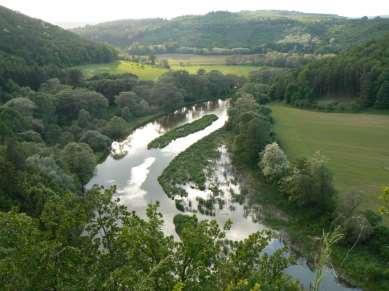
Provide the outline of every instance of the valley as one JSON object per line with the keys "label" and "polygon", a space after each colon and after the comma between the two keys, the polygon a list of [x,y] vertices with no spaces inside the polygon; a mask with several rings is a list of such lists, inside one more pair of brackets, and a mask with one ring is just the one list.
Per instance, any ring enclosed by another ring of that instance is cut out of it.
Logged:
{"label": "valley", "polygon": [[[388,291],[389,285],[389,20],[386,16],[389,4],[377,0],[349,5],[339,2],[292,3],[234,3],[218,0],[207,3],[178,3],[174,0],[110,3],[59,1],[52,5],[5,0],[7,7],[0,5],[0,290],[79,290],[190,291],[194,290],[239,291]],[[46,21],[96,24],[66,30]],[[41,15],[41,20],[27,15]]]}

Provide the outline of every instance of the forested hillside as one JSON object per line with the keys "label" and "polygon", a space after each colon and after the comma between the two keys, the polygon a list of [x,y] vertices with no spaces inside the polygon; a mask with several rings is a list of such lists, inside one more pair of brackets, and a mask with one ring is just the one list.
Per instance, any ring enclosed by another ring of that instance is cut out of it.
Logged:
{"label": "forested hillside", "polygon": [[295,71],[281,76],[276,80],[271,93],[273,99],[284,100],[292,104],[300,106],[321,106],[319,101],[324,98],[331,100],[322,105],[329,110],[340,110],[346,106],[350,106],[355,109],[373,106],[377,108],[389,108],[389,34],[385,37],[354,48],[334,57],[312,62]]}
{"label": "forested hillside", "polygon": [[356,44],[365,42],[382,36],[385,31],[389,31],[389,20],[381,18],[370,19],[366,18],[358,19],[348,19],[334,15],[310,14],[282,11],[245,11],[234,13],[218,11],[201,16],[184,16],[175,18],[171,20],[124,20],[79,28],[74,31],[90,39],[107,43],[123,48],[130,48],[130,53],[163,53],[170,52],[208,54],[260,53],[269,50],[329,53],[337,52]]}
{"label": "forested hillside", "polygon": [[46,80],[48,76],[55,74],[58,69],[71,66],[92,63],[110,62],[116,58],[116,54],[114,50],[106,45],[96,44],[90,41],[84,39],[75,34],[58,27],[37,19],[34,19],[1,6],[0,7],[0,91],[9,85],[5,84],[11,79],[19,84],[35,87],[42,82]]}

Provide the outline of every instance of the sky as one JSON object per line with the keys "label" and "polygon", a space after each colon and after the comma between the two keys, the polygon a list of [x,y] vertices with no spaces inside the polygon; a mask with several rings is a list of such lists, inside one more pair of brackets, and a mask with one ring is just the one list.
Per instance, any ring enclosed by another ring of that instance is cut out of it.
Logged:
{"label": "sky", "polygon": [[33,17],[39,18],[52,23],[95,23],[113,20],[134,18],[134,19],[155,17],[170,18],[182,15],[193,14],[204,14],[211,11],[221,10],[234,12],[242,10],[258,10],[265,9],[288,10],[307,12],[336,14],[351,17],[355,17],[385,15],[389,15],[389,0],[326,0],[322,1],[312,0],[204,0],[0,0],[0,4],[9,8],[23,13]]}

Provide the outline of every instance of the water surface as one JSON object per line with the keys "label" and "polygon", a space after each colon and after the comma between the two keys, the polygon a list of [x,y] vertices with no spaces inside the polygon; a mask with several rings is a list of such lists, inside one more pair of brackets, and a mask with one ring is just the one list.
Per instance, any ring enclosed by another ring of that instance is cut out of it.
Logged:
{"label": "water surface", "polygon": [[[199,140],[220,128],[226,123],[227,115],[228,101],[219,100],[183,108],[135,130],[127,139],[120,143],[116,142],[112,145],[112,153],[104,162],[97,166],[96,173],[86,187],[90,187],[95,184],[106,186],[117,185],[117,195],[130,211],[136,211],[138,215],[144,217],[147,204],[158,202],[165,221],[164,232],[176,236],[173,220],[175,215],[182,212],[176,209],[176,203],[167,196],[158,182],[158,178],[171,161],[180,153]],[[234,196],[240,193],[240,186],[236,180],[228,151],[224,145],[219,148],[220,157],[207,172],[206,189],[202,191],[189,184],[181,186],[188,192],[188,197],[182,200],[182,204],[189,213],[196,212],[200,219],[213,218],[223,225],[229,218],[233,223],[231,230],[228,234],[228,238],[235,240],[243,239],[252,233],[267,227],[258,222],[258,209],[246,205],[242,205],[235,201]],[[174,141],[162,149],[147,149],[147,144],[155,138],[176,127],[200,118],[207,114],[215,114],[219,119],[206,128],[200,131]],[[306,259],[302,257],[285,271],[300,281],[304,288],[309,289],[309,282],[314,278],[314,273],[308,265]],[[320,290],[342,291],[347,290],[359,290],[346,287],[337,281],[336,274],[333,269],[327,268]],[[212,197],[217,197],[221,202],[207,216],[198,212],[198,196],[206,200]],[[281,239],[273,239],[265,250],[270,253],[284,245]],[[217,195],[214,194],[217,187]]]}

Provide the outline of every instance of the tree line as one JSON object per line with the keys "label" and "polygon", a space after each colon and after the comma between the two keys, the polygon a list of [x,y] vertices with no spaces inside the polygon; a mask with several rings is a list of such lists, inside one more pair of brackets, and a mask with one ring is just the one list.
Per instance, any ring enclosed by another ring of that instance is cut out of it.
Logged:
{"label": "tree line", "polygon": [[[373,41],[361,46],[356,47],[337,56],[317,61],[312,62],[295,71],[289,72],[279,77],[273,82],[270,95],[273,100],[282,100],[290,104],[302,107],[308,107],[329,110],[357,110],[361,108],[373,107],[381,109],[385,109],[389,108],[389,54],[387,49],[388,37],[386,37],[377,41]],[[325,103],[319,102],[324,98],[334,99],[334,101]]]}

